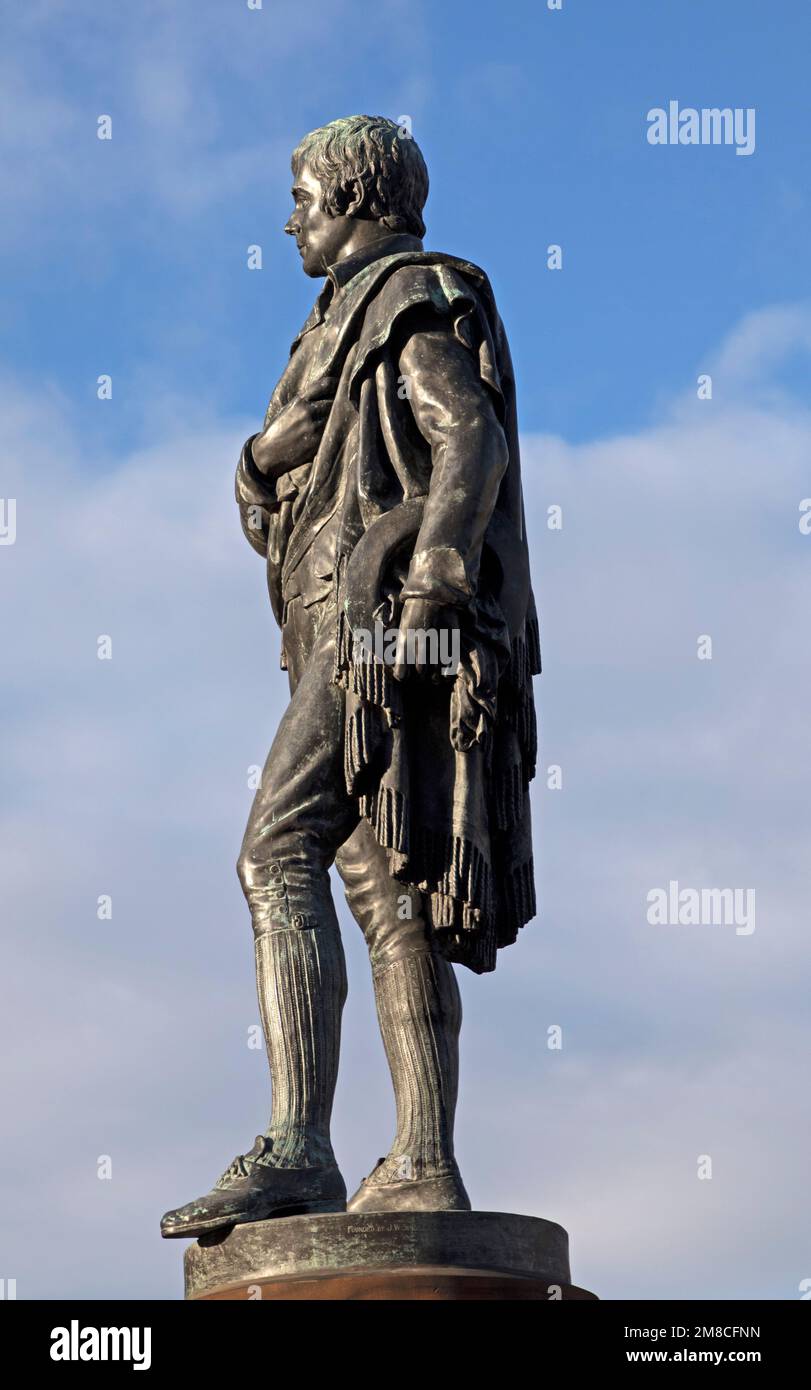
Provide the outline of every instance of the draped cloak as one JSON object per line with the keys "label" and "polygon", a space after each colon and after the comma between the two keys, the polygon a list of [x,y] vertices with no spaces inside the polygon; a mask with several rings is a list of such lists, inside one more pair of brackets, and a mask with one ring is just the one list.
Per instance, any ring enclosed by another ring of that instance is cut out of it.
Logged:
{"label": "draped cloak", "polygon": [[[336,601],[334,681],[346,692],[345,773],[347,789],[384,849],[392,876],[419,889],[443,955],[480,973],[495,969],[497,950],[515,941],[520,928],[536,914],[528,786],[535,773],[537,742],[532,676],[541,670],[538,627],[529,574],[521,481],[514,380],[508,344],[486,274],[468,261],[419,249],[385,254],[350,279],[333,301],[303,380],[295,352],[269,403],[266,425],[308,384],[326,376],[338,383],[315,460],[274,484],[250,469],[251,481],[238,471],[237,492],[243,528],[253,547],[267,556],[268,587],[274,612],[283,632],[286,607],[303,565],[332,586]],[[472,354],[478,378],[506,439],[508,458],[479,556],[470,555],[453,525],[453,510],[432,492],[432,449],[415,427],[398,358],[411,333],[427,329],[445,331]],[[354,642],[353,624],[380,620],[387,629],[398,624],[404,591],[455,605],[461,613],[462,658],[455,677],[397,682],[388,666]],[[430,549],[420,546],[420,523],[432,508]]]}

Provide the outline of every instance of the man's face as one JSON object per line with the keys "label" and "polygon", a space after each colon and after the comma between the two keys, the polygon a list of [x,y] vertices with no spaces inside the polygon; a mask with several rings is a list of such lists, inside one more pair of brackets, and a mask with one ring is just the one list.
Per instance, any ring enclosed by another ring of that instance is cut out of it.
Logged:
{"label": "man's face", "polygon": [[310,277],[321,277],[326,273],[327,267],[341,259],[357,225],[353,219],[344,215],[332,216],[321,208],[321,185],[305,160],[299,168],[292,191],[295,208],[284,229],[286,233],[294,236],[300,253],[304,272]]}

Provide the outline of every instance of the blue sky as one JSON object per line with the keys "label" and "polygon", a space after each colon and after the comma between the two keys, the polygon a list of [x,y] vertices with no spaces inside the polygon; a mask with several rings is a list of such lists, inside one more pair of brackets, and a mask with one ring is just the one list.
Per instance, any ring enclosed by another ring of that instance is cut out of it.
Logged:
{"label": "blue sky", "polygon": [[[307,129],[356,110],[410,117],[432,174],[426,243],[484,264],[495,288],[517,366],[529,527],[546,671],[537,686],[543,751],[534,800],[541,914],[486,980],[466,975],[458,1152],[475,1206],[547,1215],[570,1229],[575,1279],[607,1297],[793,1297],[810,1272],[806,1193],[808,912],[807,628],[809,538],[798,531],[798,504],[811,495],[808,7],[741,0],[566,0],[560,13],[542,4],[265,3],[254,13],[238,0],[98,7],[30,2],[8,18],[2,66],[5,299],[0,347],[1,496],[17,499],[17,543],[0,548],[6,658],[0,869],[10,957],[5,1005],[3,1178],[16,1195],[0,1226],[0,1276],[18,1278],[18,1297],[179,1295],[179,1248],[157,1238],[160,1212],[201,1192],[266,1122],[265,1061],[244,1044],[255,1018],[250,927],[233,868],[250,800],[246,768],[263,761],[286,697],[260,563],[241,538],[230,491],[239,444],[256,426],[314,292],[281,228],[289,210],[289,151]],[[392,1109],[362,947],[344,911],[351,983],[334,1133],[351,1184],[386,1150]],[[757,931],[649,926],[645,894],[666,882],[757,888]],[[645,114],[669,103],[756,108],[757,149],[649,146]],[[713,635],[713,662],[696,661],[697,636]],[[99,893],[113,895],[113,921],[96,921]],[[713,1154],[714,1179],[697,1181],[696,1157]],[[113,661],[96,661],[96,638],[113,635]],[[564,270],[546,270],[548,244],[563,246]],[[563,791],[546,790],[547,765],[563,766]],[[563,1052],[546,1050],[546,1028],[564,1027]],[[697,401],[696,377],[713,375],[713,400]],[[113,1181],[96,1179],[98,1155],[113,1156]],[[262,272],[246,269],[247,247],[263,246]],[[99,114],[112,115],[113,140],[95,138]],[[99,374],[113,375],[113,399],[96,399]],[[564,506],[563,531],[545,525],[552,504]],[[47,1232],[41,1220],[42,1180],[50,1193]]]}
{"label": "blue sky", "polygon": [[[742,313],[808,293],[806,170],[811,150],[805,83],[811,16],[805,5],[768,6],[752,0],[651,4],[646,0],[567,0],[559,13],[538,0],[492,9],[474,4],[320,3],[308,7],[268,0],[260,12],[239,3],[180,3],[135,8],[28,4],[14,17],[18,38],[9,55],[9,164],[23,190],[5,231],[17,292],[4,322],[3,348],[19,371],[58,378],[92,430],[137,426],[139,404],[149,382],[211,402],[224,412],[256,412],[312,293],[279,229],[288,214],[289,151],[301,133],[335,115],[357,110],[410,115],[433,174],[427,219],[429,244],[482,262],[493,278],[520,374],[523,428],[563,431],[577,440],[644,421],[661,395],[675,390]],[[684,104],[757,107],[755,156],[737,159],[730,148],[654,148],[646,142],[645,112],[673,98]],[[112,410],[95,410],[93,382],[105,368],[119,379]],[[545,247],[555,241],[564,247],[564,272],[545,271]],[[245,270],[245,247],[262,244],[266,268],[252,275]],[[95,139],[97,114],[113,115],[113,140]]]}

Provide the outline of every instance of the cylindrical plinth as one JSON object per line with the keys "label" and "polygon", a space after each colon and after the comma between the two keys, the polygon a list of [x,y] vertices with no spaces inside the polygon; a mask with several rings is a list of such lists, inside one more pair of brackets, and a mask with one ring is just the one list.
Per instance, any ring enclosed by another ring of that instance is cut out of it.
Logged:
{"label": "cylindrical plinth", "polygon": [[185,1250],[186,1299],[266,1299],[333,1300],[340,1299],[523,1300],[591,1299],[595,1296],[570,1284],[567,1233],[556,1223],[532,1217],[492,1212],[401,1213],[383,1215],[346,1213],[289,1217],[239,1225],[223,1235],[206,1237]]}

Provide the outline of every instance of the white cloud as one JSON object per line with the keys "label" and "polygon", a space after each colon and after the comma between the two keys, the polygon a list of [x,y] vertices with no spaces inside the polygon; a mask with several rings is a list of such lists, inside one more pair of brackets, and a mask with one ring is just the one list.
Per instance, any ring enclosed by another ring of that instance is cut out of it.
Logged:
{"label": "white cloud", "polygon": [[[525,441],[524,472],[546,667],[538,686],[543,760],[564,765],[564,791],[534,790],[541,914],[488,978],[462,977],[466,1011],[458,1150],[476,1206],[530,1211],[568,1225],[574,1252],[573,1277],[604,1295],[793,1296],[807,1239],[799,1138],[807,1122],[801,1035],[805,1013],[808,809],[803,762],[809,670],[803,627],[809,540],[797,532],[796,502],[806,493],[811,421],[797,403],[781,409],[701,402],[634,436],[573,446],[551,438]],[[21,1296],[178,1294],[177,1249],[159,1247],[156,1222],[165,1207],[196,1195],[264,1123],[269,1099],[264,1058],[245,1047],[246,1027],[256,1022],[250,927],[233,868],[250,799],[245,770],[264,757],[286,697],[260,561],[240,537],[231,490],[236,451],[252,423],[210,420],[188,407],[193,429],[120,459],[114,472],[89,454],[57,392],[43,399],[9,382],[0,399],[5,493],[18,496],[18,543],[1,549],[3,644],[10,676],[4,699],[2,877],[9,934],[3,1020],[5,1175],[16,1196],[3,1261]],[[352,1183],[387,1146],[392,1109],[359,932],[346,923],[351,985],[336,1121],[337,1148]],[[747,939],[721,928],[651,928],[644,919],[645,893],[672,877],[692,886],[756,886],[757,930]],[[757,371],[746,323],[717,356],[724,373]],[[564,504],[564,531],[547,532],[542,521],[549,502]],[[694,639],[705,630],[715,638],[713,663],[697,662]],[[696,1156],[713,1154],[713,1182],[695,1179]],[[546,1051],[548,1024],[564,1027],[564,1052]],[[96,896],[113,894],[113,922],[96,920]],[[98,1154],[113,1155],[113,1183],[95,1179]],[[95,659],[98,634],[112,634],[113,662]],[[47,1151],[47,1225],[42,1222],[43,1153]],[[801,339],[793,313],[783,320],[787,337]],[[771,333],[764,368],[782,356]]]}

